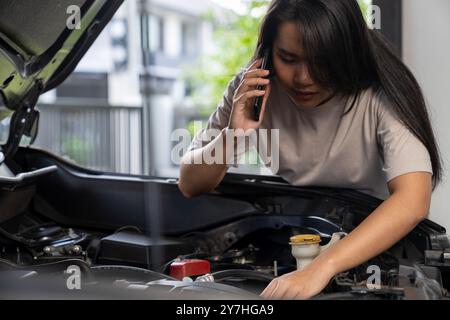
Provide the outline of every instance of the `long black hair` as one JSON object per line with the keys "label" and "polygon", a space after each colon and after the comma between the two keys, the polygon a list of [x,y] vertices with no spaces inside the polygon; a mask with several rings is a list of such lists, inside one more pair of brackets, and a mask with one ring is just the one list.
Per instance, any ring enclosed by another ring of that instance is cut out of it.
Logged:
{"label": "long black hair", "polygon": [[278,33],[279,26],[284,22],[297,22],[302,35],[302,44],[305,54],[305,58],[311,77],[321,86],[349,96],[354,95],[355,99],[365,89],[370,87],[383,90],[399,118],[408,129],[422,142],[429,152],[433,171],[433,188],[442,180],[442,162],[430,121],[422,91],[418,83],[412,73],[395,53],[390,45],[379,32],[368,28],[358,4],[356,0],[273,0],[261,24],[259,37],[255,54],[252,60],[262,56],[266,49],[271,49]]}

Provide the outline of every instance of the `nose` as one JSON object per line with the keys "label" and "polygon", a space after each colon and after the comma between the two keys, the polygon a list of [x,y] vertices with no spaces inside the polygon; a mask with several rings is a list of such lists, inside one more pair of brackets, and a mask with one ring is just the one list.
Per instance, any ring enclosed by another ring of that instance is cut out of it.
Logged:
{"label": "nose", "polygon": [[305,88],[306,87],[314,85],[314,81],[312,79],[310,75],[309,69],[306,63],[302,62],[295,67],[294,78],[293,80],[295,87]]}

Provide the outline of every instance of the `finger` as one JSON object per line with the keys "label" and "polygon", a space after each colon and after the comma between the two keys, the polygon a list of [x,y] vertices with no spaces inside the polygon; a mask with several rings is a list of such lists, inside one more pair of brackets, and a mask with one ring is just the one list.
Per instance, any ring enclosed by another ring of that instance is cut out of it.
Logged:
{"label": "finger", "polygon": [[272,280],[268,287],[264,290],[262,294],[265,299],[277,299],[284,294],[284,293],[288,288],[284,285],[282,280],[279,278]]}
{"label": "finger", "polygon": [[269,70],[261,69],[254,69],[247,71],[244,76],[244,79],[255,78],[263,78],[269,76],[270,72]]}
{"label": "finger", "polygon": [[269,298],[272,294],[274,290],[276,290],[278,283],[277,279],[275,279],[270,282],[270,283],[261,294],[262,297],[265,298]]}
{"label": "finger", "polygon": [[270,80],[269,79],[261,78],[251,78],[243,80],[243,84],[248,87],[256,86],[259,85],[264,86],[269,84],[270,82]]}
{"label": "finger", "polygon": [[258,68],[262,65],[262,59],[260,58],[261,59],[257,59],[251,63],[247,70],[252,70]]}
{"label": "finger", "polygon": [[281,295],[280,294],[280,299],[285,300],[294,300],[298,293],[295,289],[296,288],[292,288],[287,290]]}
{"label": "finger", "polygon": [[270,80],[262,78],[250,78],[248,79],[244,79],[239,86],[237,90],[238,94],[246,92],[250,90],[255,90],[256,88],[256,86],[265,86],[269,84],[270,82]]}
{"label": "finger", "polygon": [[248,99],[254,98],[256,97],[265,95],[266,91],[264,90],[251,90],[253,91],[248,91],[242,94],[237,98],[236,102],[239,104],[245,105]]}
{"label": "finger", "polygon": [[260,125],[263,122],[266,108],[267,102],[271,92],[271,86],[270,84],[266,86],[266,92],[263,99],[260,115],[259,122]]}
{"label": "finger", "polygon": [[277,287],[268,298],[271,299],[282,299],[282,298],[289,289],[289,288],[286,284],[281,281],[279,281],[279,283]]}

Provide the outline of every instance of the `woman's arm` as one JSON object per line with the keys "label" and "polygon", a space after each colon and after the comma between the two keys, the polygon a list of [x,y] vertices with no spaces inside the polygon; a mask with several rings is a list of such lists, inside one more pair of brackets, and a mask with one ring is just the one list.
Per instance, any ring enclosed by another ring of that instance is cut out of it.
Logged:
{"label": "woman's arm", "polygon": [[391,196],[384,202],[344,239],[338,242],[316,258],[311,264],[302,271],[296,271],[273,280],[262,294],[265,298],[286,299],[307,299],[321,292],[334,275],[357,266],[387,250],[409,233],[420,222],[427,216],[430,206],[432,190],[432,177],[430,173],[418,172],[403,175],[392,180],[389,184]]}
{"label": "woman's arm", "polygon": [[[230,138],[223,128],[221,134],[212,141],[202,148],[195,149],[183,156],[180,169],[179,189],[185,197],[189,198],[203,194],[213,190],[223,179],[227,170],[227,138]],[[258,69],[261,65],[262,60],[258,58],[243,75],[242,80],[233,94],[232,101],[227,103],[231,106],[231,113],[227,124],[229,129],[236,130],[241,130],[245,132],[259,128],[264,118],[267,101],[271,91],[270,80],[263,78],[268,76],[270,72],[268,70]],[[255,121],[252,105],[255,97],[263,97],[261,112],[259,121]],[[204,155],[212,154],[216,159],[223,160],[210,164],[204,163]],[[235,149],[240,149],[232,138],[229,146]],[[264,86],[266,90],[257,90],[257,86]],[[221,153],[216,156],[215,151]],[[233,133],[239,135],[238,131]],[[228,154],[232,154],[231,150]]]}
{"label": "woman's arm", "polygon": [[[191,198],[211,191],[221,182],[227,171],[226,158],[226,140],[224,137],[224,131],[222,131],[220,135],[205,147],[193,150],[185,154],[181,160],[180,171],[179,188],[183,195],[188,198]],[[218,149],[222,147],[222,155],[217,155],[222,157],[223,160],[213,164],[208,164],[204,163],[203,156],[205,154],[211,154],[215,157],[215,150],[220,150]],[[219,143],[219,148],[216,147]]]}

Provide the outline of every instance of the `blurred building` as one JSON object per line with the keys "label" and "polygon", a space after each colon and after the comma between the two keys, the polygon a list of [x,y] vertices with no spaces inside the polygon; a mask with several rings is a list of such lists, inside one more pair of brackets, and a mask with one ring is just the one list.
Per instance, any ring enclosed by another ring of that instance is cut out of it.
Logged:
{"label": "blurred building", "polygon": [[210,10],[222,10],[210,0],[191,0],[183,2],[176,0],[126,0],[123,5],[80,63],[74,73],[58,88],[42,97],[39,107],[42,113],[40,131],[36,144],[88,167],[104,171],[137,174],[173,175],[175,171],[170,159],[171,144],[170,135],[173,129],[175,107],[182,105],[190,91],[189,85],[180,79],[183,65],[190,64],[200,55],[212,51],[212,26],[201,17]]}

